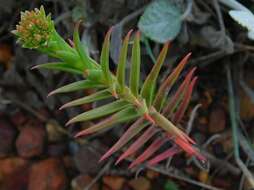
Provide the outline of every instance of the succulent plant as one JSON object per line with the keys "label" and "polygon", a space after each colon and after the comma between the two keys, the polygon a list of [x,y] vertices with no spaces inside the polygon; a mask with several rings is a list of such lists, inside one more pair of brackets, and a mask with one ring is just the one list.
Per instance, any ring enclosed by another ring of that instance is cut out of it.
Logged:
{"label": "succulent plant", "polygon": [[[132,143],[115,162],[118,163],[132,154],[137,153],[146,142],[151,142],[149,146],[131,163],[130,168],[145,162],[150,165],[156,164],[182,151],[182,150],[195,157],[204,163],[206,159],[195,146],[195,142],[177,126],[182,119],[188,105],[190,101],[192,92],[197,79],[194,75],[195,68],[190,70],[181,84],[173,95],[168,97],[180,74],[187,62],[191,54],[186,55],[174,70],[161,84],[157,86],[157,80],[161,68],[166,56],[170,43],[166,43],[163,47],[153,67],[143,83],[141,85],[140,76],[140,66],[141,62],[140,43],[140,32],[136,32],[132,45],[130,79],[127,84],[125,75],[128,49],[132,31],[128,32],[122,43],[116,75],[111,72],[109,68],[109,52],[111,29],[107,32],[103,45],[99,63],[92,59],[87,52],[86,48],[79,38],[79,23],[75,26],[72,45],[70,45],[61,38],[56,31],[54,27],[54,23],[41,6],[40,10],[28,11],[21,13],[21,20],[14,33],[18,37],[18,41],[26,48],[36,49],[60,60],[59,62],[41,64],[32,68],[43,68],[68,72],[83,76],[84,80],[78,81],[64,86],[52,91],[49,95],[71,92],[86,89],[97,89],[93,94],[71,101],[62,106],[61,109],[94,102],[105,99],[114,98],[112,102],[92,109],[76,116],[67,122],[67,125],[100,118],[104,118],[92,126],[76,134],[75,137],[82,137],[103,130],[109,129],[116,124],[120,124],[131,121],[131,125],[115,144],[103,155],[100,161],[104,160],[130,143]],[[161,146],[167,144],[168,150],[158,153]]]}

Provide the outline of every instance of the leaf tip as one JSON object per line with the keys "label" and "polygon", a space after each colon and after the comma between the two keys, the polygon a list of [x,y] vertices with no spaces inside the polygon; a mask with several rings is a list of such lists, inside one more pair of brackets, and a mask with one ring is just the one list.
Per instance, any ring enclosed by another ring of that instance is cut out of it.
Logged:
{"label": "leaf tip", "polygon": [[34,65],[36,66],[32,66],[30,69],[30,70],[34,70],[40,67],[38,66],[40,65]]}

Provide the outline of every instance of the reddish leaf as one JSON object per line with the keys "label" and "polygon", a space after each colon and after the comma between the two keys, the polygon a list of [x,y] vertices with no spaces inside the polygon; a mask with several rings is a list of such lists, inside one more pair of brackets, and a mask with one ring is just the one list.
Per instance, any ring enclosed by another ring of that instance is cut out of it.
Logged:
{"label": "reddish leaf", "polygon": [[137,165],[140,164],[146,160],[160,148],[166,141],[167,140],[162,137],[158,137],[157,139],[153,141],[153,142],[139,157],[133,161],[129,167],[130,168],[132,168]]}
{"label": "reddish leaf", "polygon": [[120,156],[116,162],[116,164],[117,164],[124,159],[130,155],[134,153],[142,146],[154,135],[155,135],[158,130],[154,127],[152,126],[148,128],[134,143]]}
{"label": "reddish leaf", "polygon": [[176,154],[181,151],[178,147],[174,146],[170,148],[169,149],[153,158],[154,159],[149,160],[147,164],[151,166],[154,165],[155,165],[160,162],[166,159],[175,155]]}
{"label": "reddish leaf", "polygon": [[148,123],[142,123],[144,122],[143,118],[140,118],[131,125],[128,129],[114,145],[102,156],[99,162],[103,161],[104,160],[110,156],[115,152],[119,150],[121,148],[127,143],[136,135],[145,127],[146,127]]}
{"label": "reddish leaf", "polygon": [[191,52],[184,57],[178,65],[173,71],[173,72],[169,74],[169,75],[161,85],[156,95],[154,102],[154,106],[155,108],[160,110],[163,103],[165,97],[168,91],[170,91],[170,90],[178,78],[185,65],[186,65],[188,60],[191,55]]}
{"label": "reddish leaf", "polygon": [[190,82],[194,72],[196,69],[197,68],[193,68],[188,74],[185,78],[185,79],[178,89],[173,97],[165,107],[163,111],[164,115],[168,116],[169,114],[169,118],[171,116],[175,108],[178,104],[182,98],[183,94]]}
{"label": "reddish leaf", "polygon": [[193,89],[194,86],[197,80],[197,77],[195,77],[191,82],[183,98],[183,100],[180,105],[177,111],[174,116],[173,121],[175,123],[179,123],[181,120],[185,112],[190,101]]}

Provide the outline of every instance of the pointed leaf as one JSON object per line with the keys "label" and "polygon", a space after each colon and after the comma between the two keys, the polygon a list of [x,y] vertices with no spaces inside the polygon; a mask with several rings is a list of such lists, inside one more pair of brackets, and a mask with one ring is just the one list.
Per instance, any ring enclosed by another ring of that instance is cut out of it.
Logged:
{"label": "pointed leaf", "polygon": [[100,60],[102,70],[107,83],[110,84],[112,83],[111,73],[109,67],[109,57],[110,41],[110,36],[112,31],[112,27],[107,33],[105,37],[104,43],[103,43],[101,55]]}
{"label": "pointed leaf", "polygon": [[171,97],[169,102],[165,107],[163,111],[163,115],[165,115],[169,117],[169,118],[171,117],[173,112],[177,106],[180,102],[183,96],[185,91],[187,88],[190,82],[194,72],[196,68],[193,68],[188,74],[185,78],[184,80],[172,98]]}
{"label": "pointed leaf", "polygon": [[92,81],[88,80],[82,80],[80,81],[71,83],[67,85],[61,87],[51,92],[50,92],[48,96],[50,96],[54,94],[62,93],[66,93],[75,91],[87,89],[92,88],[99,88],[103,87],[103,85],[99,85],[96,83]]}
{"label": "pointed leaf", "polygon": [[73,37],[74,42],[75,46],[75,48],[77,51],[81,59],[83,64],[84,64],[84,69],[90,69],[98,67],[97,63],[88,56],[87,53],[83,47],[83,46],[80,40],[79,34],[79,30],[80,20],[76,25],[74,30]]}
{"label": "pointed leaf", "polygon": [[155,165],[160,162],[168,158],[173,156],[179,152],[181,151],[178,147],[174,146],[172,147],[160,154],[159,154],[155,157],[147,162],[148,165],[151,166]]}
{"label": "pointed leaf", "polygon": [[161,108],[162,106],[168,91],[170,91],[170,90],[175,83],[184,67],[186,64],[188,60],[191,55],[191,52],[184,57],[178,65],[173,71],[165,80],[161,85],[157,93],[153,104],[154,106],[157,110],[161,110]]}
{"label": "pointed leaf", "polygon": [[121,100],[118,100],[100,107],[96,108],[93,109],[78,115],[69,121],[68,122],[66,125],[77,122],[86,121],[94,119],[111,114],[118,111],[123,109],[130,104],[125,101]]}
{"label": "pointed leaf", "polygon": [[132,50],[131,65],[130,76],[130,80],[129,84],[131,91],[133,94],[133,95],[137,97],[139,93],[139,89],[140,75],[140,65],[141,61],[140,44],[140,32],[137,32],[135,37],[133,46]]}
{"label": "pointed leaf", "polygon": [[92,94],[88,96],[81,98],[78,99],[67,103],[63,105],[60,109],[60,110],[68,107],[76,106],[84,104],[93,102],[104,99],[111,97],[112,95],[109,91],[108,89],[100,91],[99,91]]}
{"label": "pointed leaf", "polygon": [[169,45],[169,41],[168,43],[166,43],[161,51],[159,56],[158,57],[156,62],[151,71],[147,77],[143,85],[141,92],[142,97],[145,98],[148,105],[148,106],[151,105],[153,98],[155,87],[156,81],[163,63],[164,61],[165,60]]}
{"label": "pointed leaf", "polygon": [[114,145],[101,157],[100,161],[102,161],[104,160],[120,149],[126,144],[135,136],[139,133],[141,132],[141,130],[145,128],[149,123],[147,122],[144,123],[144,119],[142,118],[140,118],[132,124],[128,129]]}
{"label": "pointed leaf", "polygon": [[75,137],[78,137],[96,132],[100,130],[107,129],[113,125],[118,123],[127,122],[125,121],[130,121],[136,118],[140,115],[134,107],[130,106],[118,112],[106,119],[93,126],[78,133]]}
{"label": "pointed leaf", "polygon": [[75,74],[81,74],[81,75],[83,74],[82,70],[75,68],[70,66],[70,64],[61,62],[54,62],[50,63],[46,63],[34,66],[34,67],[31,68],[33,69],[37,69],[42,68],[46,69],[55,70],[69,72]]}
{"label": "pointed leaf", "polygon": [[181,120],[186,110],[191,98],[191,93],[192,95],[193,88],[197,80],[197,77],[195,77],[191,82],[187,89],[182,101],[177,111],[174,116],[173,121],[175,123],[179,123]]}
{"label": "pointed leaf", "polygon": [[166,140],[162,138],[164,137],[159,137],[155,140],[154,140],[152,144],[150,144],[150,145],[138,158],[133,161],[129,167],[130,168],[132,168],[139,164],[143,163],[146,160],[156,152],[166,141]]}
{"label": "pointed leaf", "polygon": [[129,40],[132,30],[130,30],[126,36],[123,43],[120,53],[118,64],[117,73],[117,77],[119,84],[122,90],[123,88],[124,90],[125,82],[125,69],[127,57],[128,47]]}
{"label": "pointed leaf", "polygon": [[158,130],[154,127],[152,126],[148,128],[134,143],[120,156],[116,162],[116,164],[117,164],[124,159],[134,153],[148,141],[151,137],[155,135]]}

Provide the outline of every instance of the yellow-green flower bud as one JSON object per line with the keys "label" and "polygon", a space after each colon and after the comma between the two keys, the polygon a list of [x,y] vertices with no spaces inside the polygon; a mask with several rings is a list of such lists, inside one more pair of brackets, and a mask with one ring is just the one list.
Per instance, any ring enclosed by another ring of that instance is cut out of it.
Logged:
{"label": "yellow-green flower bud", "polygon": [[19,23],[20,24],[16,26],[16,30],[12,31],[18,38],[18,42],[22,44],[23,46],[24,47],[32,49],[42,48],[47,46],[53,32],[55,31],[53,22],[50,15],[46,15],[43,6],[41,6],[40,9],[35,9],[31,11],[29,11],[21,12],[21,19]]}

